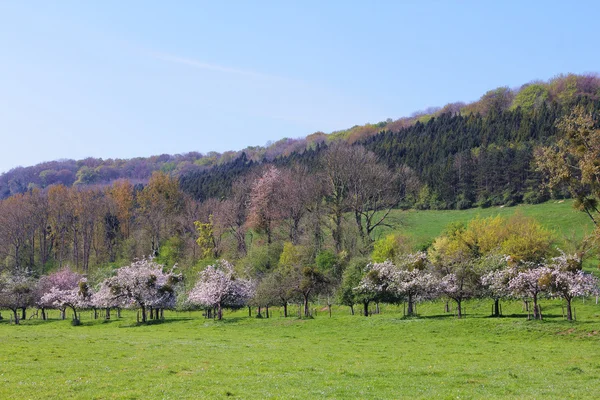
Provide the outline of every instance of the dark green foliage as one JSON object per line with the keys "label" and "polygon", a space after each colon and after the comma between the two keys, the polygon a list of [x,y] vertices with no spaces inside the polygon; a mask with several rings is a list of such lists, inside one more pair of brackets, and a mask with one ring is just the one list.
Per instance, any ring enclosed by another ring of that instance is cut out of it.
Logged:
{"label": "dark green foliage", "polygon": [[223,198],[228,196],[232,184],[235,179],[248,172],[256,163],[248,160],[244,152],[241,156],[232,161],[201,172],[191,172],[180,177],[180,185],[182,190],[191,195],[198,200],[202,201],[208,198]]}
{"label": "dark green foliage", "polygon": [[[416,202],[419,209],[464,209],[477,205],[484,207],[495,205],[511,206],[523,202],[524,193],[539,191],[540,175],[532,168],[533,150],[536,145],[551,143],[555,140],[557,120],[570,110],[555,103],[543,104],[527,114],[521,107],[512,110],[491,112],[484,116],[478,115],[442,114],[424,123],[418,122],[413,126],[396,131],[386,131],[365,140],[361,144],[375,153],[392,167],[407,165],[418,172],[421,182],[428,187],[427,195]],[[600,101],[581,98],[578,102],[594,110],[600,110]],[[541,201],[529,195],[527,201]],[[547,198],[541,193],[539,199]]]}

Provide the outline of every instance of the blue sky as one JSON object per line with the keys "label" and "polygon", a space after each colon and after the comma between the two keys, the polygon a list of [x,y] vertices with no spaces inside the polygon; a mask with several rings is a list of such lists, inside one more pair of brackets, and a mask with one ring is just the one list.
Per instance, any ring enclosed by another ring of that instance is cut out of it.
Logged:
{"label": "blue sky", "polygon": [[1,144],[0,171],[62,158],[126,158],[159,154],[235,150],[286,137],[302,137],[319,130],[329,132],[360,124],[409,115],[415,111],[456,101],[474,101],[489,89],[507,85],[513,88],[534,79],[548,79],[559,73],[599,72],[598,29],[599,2],[493,1],[304,1],[298,2],[230,1],[226,2],[74,1],[46,2],[0,1],[0,126]]}

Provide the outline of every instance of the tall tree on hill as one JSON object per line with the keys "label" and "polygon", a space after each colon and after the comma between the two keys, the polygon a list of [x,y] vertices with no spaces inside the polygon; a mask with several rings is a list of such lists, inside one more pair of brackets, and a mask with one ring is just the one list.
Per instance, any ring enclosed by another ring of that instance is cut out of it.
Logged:
{"label": "tall tree on hill", "polygon": [[261,177],[254,182],[250,196],[250,204],[248,222],[254,228],[264,231],[267,237],[267,244],[271,245],[273,236],[273,224],[282,214],[282,190],[281,192],[282,180],[281,173],[275,166],[269,166]]}
{"label": "tall tree on hill", "polygon": [[535,157],[537,168],[546,176],[546,184],[552,189],[566,187],[575,200],[574,206],[587,214],[597,227],[599,209],[598,202],[600,198],[600,168],[598,164],[600,157],[600,130],[599,125],[592,115],[582,105],[575,107],[570,115],[561,119],[557,126],[561,133],[561,136],[554,146],[544,147],[537,149]]}
{"label": "tall tree on hill", "polygon": [[371,234],[376,227],[384,225],[391,209],[399,203],[398,194],[397,175],[378,162],[376,155],[361,146],[351,146],[341,143],[335,143],[325,153],[322,160],[327,188],[326,199],[332,222],[332,234],[337,252],[342,251],[343,227],[343,219],[345,211],[352,211],[360,236],[369,246],[372,241]]}
{"label": "tall tree on hill", "polygon": [[6,260],[11,260],[10,264],[15,271],[21,271],[27,267],[28,258],[26,254],[28,244],[30,225],[30,210],[25,201],[25,195],[19,194],[4,200],[0,204],[0,239],[2,242],[0,246],[0,250]]}
{"label": "tall tree on hill", "polygon": [[247,252],[246,238],[247,226],[246,221],[248,214],[248,209],[250,202],[250,194],[252,190],[253,176],[249,175],[240,177],[234,181],[229,198],[221,202],[215,209],[214,218],[222,223],[236,239],[237,245],[237,250],[238,254],[244,256]]}
{"label": "tall tree on hill", "polygon": [[50,221],[51,225],[53,242],[52,246],[55,254],[54,257],[60,267],[62,267],[67,255],[68,248],[69,228],[72,215],[69,205],[68,190],[65,186],[61,185],[51,186],[48,192],[48,198],[50,210]]}
{"label": "tall tree on hill", "polygon": [[[31,213],[30,216],[34,230],[34,234],[37,235],[37,245],[32,247],[38,249],[38,257],[37,259],[40,267],[39,272],[43,274],[51,252],[51,242],[50,237],[51,229],[49,229],[50,219],[50,211],[48,199],[48,196],[39,189],[33,189],[28,198]],[[35,238],[32,238],[32,243],[36,242]]]}
{"label": "tall tree on hill", "polygon": [[312,174],[305,168],[298,167],[281,171],[281,194],[280,198],[281,208],[281,216],[283,223],[288,227],[288,238],[291,243],[295,245],[299,244],[300,236],[301,222],[307,213],[312,209],[314,204],[321,201],[322,197],[322,186],[319,175]]}
{"label": "tall tree on hill", "polygon": [[161,241],[167,235],[167,231],[170,223],[181,210],[183,205],[183,196],[179,188],[178,180],[162,172],[154,172],[147,185],[138,195],[138,201],[140,205],[140,213],[145,224],[145,228],[150,236],[151,246],[151,254],[154,256],[158,255]]}
{"label": "tall tree on hill", "polygon": [[135,202],[134,193],[134,188],[130,181],[122,179],[115,181],[109,190],[110,196],[116,208],[115,213],[119,221],[119,225],[124,238],[129,238],[131,227],[131,223],[133,215]]}

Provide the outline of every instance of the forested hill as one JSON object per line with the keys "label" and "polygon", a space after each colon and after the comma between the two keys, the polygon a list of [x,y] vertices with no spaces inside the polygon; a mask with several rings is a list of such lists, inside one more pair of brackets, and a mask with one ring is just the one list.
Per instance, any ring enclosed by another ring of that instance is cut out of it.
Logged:
{"label": "forested hill", "polygon": [[[596,115],[600,115],[600,85],[597,79],[595,85],[571,91],[569,97],[559,90],[554,94],[549,90],[554,84],[532,84],[516,92],[503,88],[486,93],[479,102],[464,106],[458,111],[452,111],[456,104],[420,117],[412,124],[398,128],[396,122],[381,124],[378,134],[370,135],[356,128],[343,134],[334,133],[339,140],[345,139],[374,152],[380,159],[396,170],[408,167],[419,179],[418,191],[403,194],[399,205],[424,209],[463,209],[476,206],[511,205],[523,202],[536,203],[547,200],[552,194],[541,188],[541,177],[532,165],[535,146],[552,144],[556,139],[557,122],[579,105]],[[249,169],[259,164],[250,162],[244,157],[221,166],[216,170],[184,174],[180,180],[182,189],[201,201],[211,197],[227,197],[232,181],[244,173],[242,165]],[[319,170],[318,154],[328,147],[326,142],[301,152],[294,152],[288,156],[281,156],[273,161],[276,165],[288,166],[300,163]],[[566,192],[555,192],[554,197],[569,196]],[[360,138],[359,131],[363,132],[364,138]]]}
{"label": "forested hill", "polygon": [[0,199],[38,187],[43,189],[56,184],[70,186],[107,185],[118,179],[126,179],[134,183],[146,183],[153,172],[161,171],[179,178],[183,190],[199,200],[226,197],[233,181],[263,163],[273,163],[284,166],[300,163],[318,170],[318,154],[332,142],[342,141],[367,147],[393,168],[410,167],[419,178],[419,192],[401,199],[406,205],[424,208],[466,208],[477,205],[513,204],[524,201],[535,202],[545,199],[549,194],[539,190],[539,178],[530,165],[534,147],[554,141],[556,122],[579,104],[596,114],[600,108],[600,78],[595,75],[569,75],[558,76],[546,82],[533,82],[516,89],[502,87],[485,93],[478,101],[468,104],[456,103],[415,113],[410,117],[359,126],[329,134],[318,132],[301,139],[285,138],[264,147],[258,146],[230,152],[201,154],[196,152],[179,155],[164,155],[125,160],[95,159],[53,161],[30,167],[19,167],[0,175]]}

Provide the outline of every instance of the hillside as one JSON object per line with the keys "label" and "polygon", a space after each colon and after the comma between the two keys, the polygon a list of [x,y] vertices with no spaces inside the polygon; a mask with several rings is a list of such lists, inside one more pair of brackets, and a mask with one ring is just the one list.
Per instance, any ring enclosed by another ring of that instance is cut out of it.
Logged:
{"label": "hillside", "polygon": [[183,189],[199,200],[227,195],[231,182],[257,164],[273,162],[283,166],[298,163],[314,165],[317,153],[331,142],[342,141],[367,147],[392,166],[408,165],[417,172],[425,189],[419,198],[409,200],[412,206],[443,209],[466,208],[477,205],[494,205],[547,200],[547,194],[538,193],[538,178],[529,166],[532,150],[537,144],[552,142],[557,120],[579,103],[596,112],[600,107],[600,79],[595,75],[569,75],[558,76],[546,82],[535,81],[514,89],[503,87],[485,93],[478,101],[468,104],[458,102],[418,112],[409,117],[358,126],[328,134],[318,132],[301,139],[284,138],[266,146],[254,146],[239,151],[199,153],[195,152],[179,155],[163,155],[125,160],[109,159],[59,160],[28,167],[18,167],[0,175],[0,199],[38,187],[43,189],[56,184],[83,186],[108,185],[119,179],[127,179],[134,183],[145,183],[153,172],[161,171],[181,179]]}

